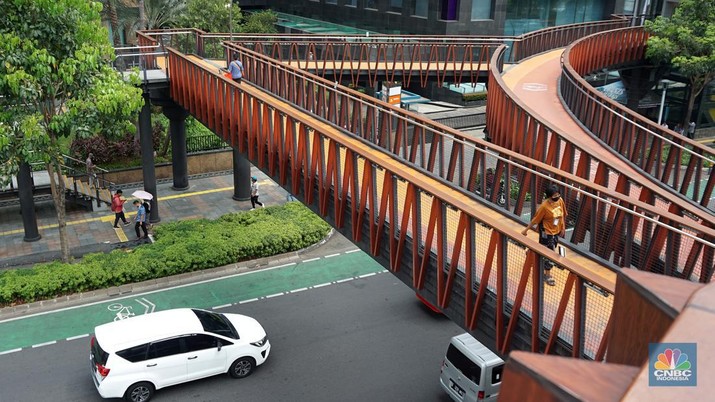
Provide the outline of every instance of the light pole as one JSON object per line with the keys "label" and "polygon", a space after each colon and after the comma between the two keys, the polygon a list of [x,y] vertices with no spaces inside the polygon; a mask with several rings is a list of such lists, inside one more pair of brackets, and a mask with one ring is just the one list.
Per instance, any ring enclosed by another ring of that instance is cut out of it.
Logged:
{"label": "light pole", "polygon": [[229,25],[230,41],[234,40],[233,39],[233,34],[232,15],[232,8],[233,0],[229,0],[225,7],[227,7],[229,10]]}

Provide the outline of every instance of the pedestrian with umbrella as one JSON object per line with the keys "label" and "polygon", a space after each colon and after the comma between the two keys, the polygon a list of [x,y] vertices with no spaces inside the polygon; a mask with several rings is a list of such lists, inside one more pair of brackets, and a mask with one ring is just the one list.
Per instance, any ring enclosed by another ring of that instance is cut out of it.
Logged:
{"label": "pedestrian with umbrella", "polygon": [[137,213],[135,219],[135,230],[137,237],[137,239],[141,239],[142,237],[140,233],[140,226],[144,233],[143,238],[148,238],[148,231],[146,223],[147,221],[147,215],[146,210],[143,204],[138,200],[134,200],[133,204],[137,209]]}

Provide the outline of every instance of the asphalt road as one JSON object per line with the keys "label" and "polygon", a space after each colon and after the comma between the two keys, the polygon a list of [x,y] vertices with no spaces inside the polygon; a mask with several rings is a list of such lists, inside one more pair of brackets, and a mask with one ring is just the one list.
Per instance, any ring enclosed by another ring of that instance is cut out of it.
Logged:
{"label": "asphalt road", "polygon": [[[255,317],[263,324],[272,343],[272,352],[266,363],[246,379],[234,380],[224,375],[157,391],[154,400],[159,401],[417,401],[450,401],[439,385],[439,367],[450,337],[463,331],[450,321],[429,311],[417,301],[412,290],[388,273],[384,272],[371,276],[224,308],[218,311],[242,313]],[[41,401],[101,401],[88,373],[88,337],[0,355],[0,402]]]}

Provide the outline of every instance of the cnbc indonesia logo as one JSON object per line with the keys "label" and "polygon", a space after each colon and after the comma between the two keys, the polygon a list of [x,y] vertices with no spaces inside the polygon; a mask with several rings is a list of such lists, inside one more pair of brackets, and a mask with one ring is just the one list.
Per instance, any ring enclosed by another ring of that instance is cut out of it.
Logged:
{"label": "cnbc indonesia logo", "polygon": [[665,343],[661,344],[655,343],[649,345],[649,366],[650,370],[649,381],[649,386],[696,386],[697,382],[696,369],[696,344],[692,343]]}

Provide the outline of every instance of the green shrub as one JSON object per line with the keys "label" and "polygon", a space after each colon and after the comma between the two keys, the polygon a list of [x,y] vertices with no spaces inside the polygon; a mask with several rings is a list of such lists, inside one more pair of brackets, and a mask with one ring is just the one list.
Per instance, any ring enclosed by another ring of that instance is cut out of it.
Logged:
{"label": "green shrub", "polygon": [[463,102],[464,101],[477,101],[486,100],[487,98],[487,92],[480,92],[478,93],[466,93],[462,95]]}
{"label": "green shrub", "polygon": [[300,203],[293,202],[280,206],[225,215],[213,221],[205,219],[189,220],[162,224],[155,228],[156,243],[143,245],[131,250],[115,250],[109,253],[87,254],[81,261],[70,264],[55,262],[37,265],[29,269],[6,270],[0,273],[0,305],[23,303],[52,298],[63,295],[147,280],[225,265],[232,263],[299,250],[318,242],[326,236],[331,227]]}

